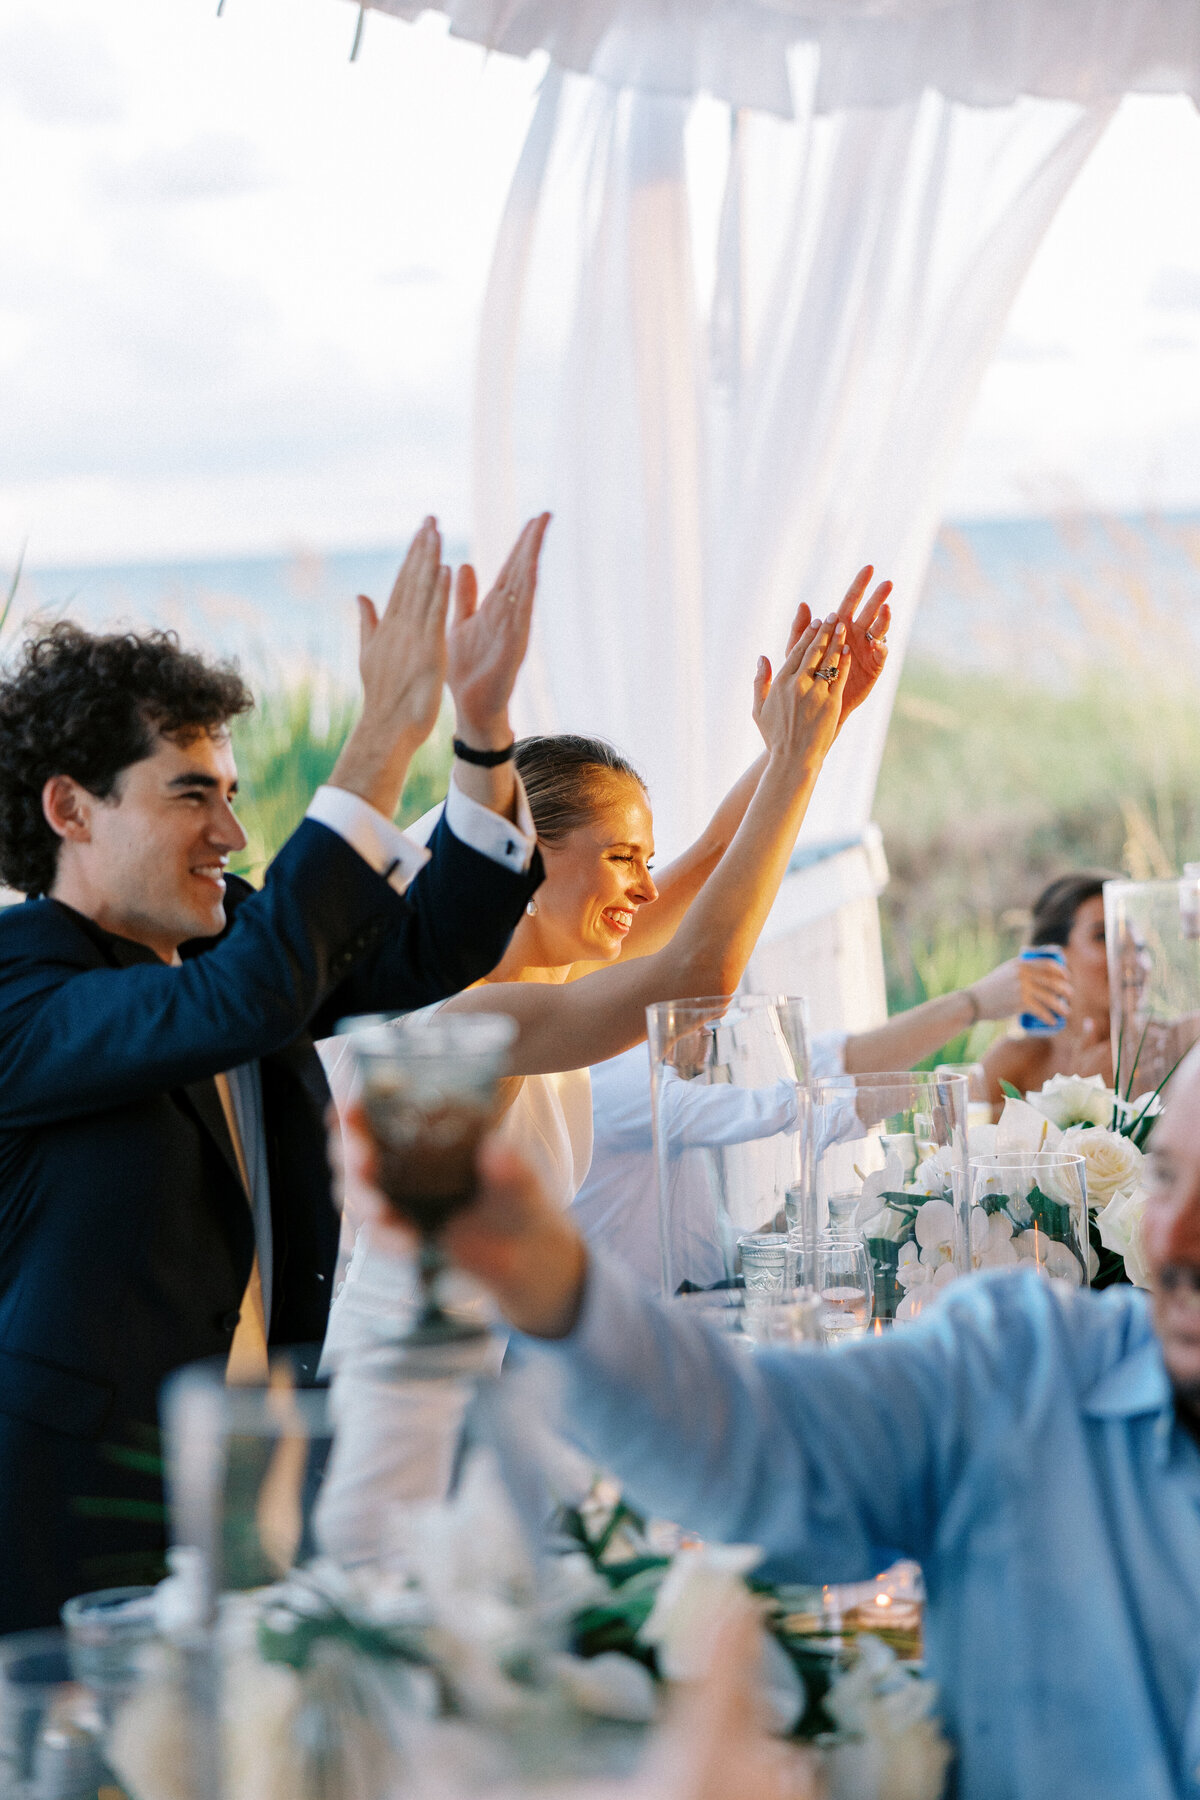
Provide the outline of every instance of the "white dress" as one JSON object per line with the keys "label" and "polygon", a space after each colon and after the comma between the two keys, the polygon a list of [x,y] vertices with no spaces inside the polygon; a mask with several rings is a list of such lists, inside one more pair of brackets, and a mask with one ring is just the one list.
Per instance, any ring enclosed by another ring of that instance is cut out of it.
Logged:
{"label": "white dress", "polygon": [[[346,1187],[342,1244],[353,1244],[343,1278],[338,1282],[325,1342],[325,1359],[335,1373],[330,1396],[337,1437],[313,1523],[323,1551],[350,1561],[386,1553],[396,1508],[445,1496],[451,1479],[463,1420],[474,1386],[462,1367],[452,1376],[383,1385],[371,1375],[370,1354],[380,1343],[398,1336],[414,1313],[418,1290],[413,1261],[373,1242],[350,1183]],[[566,1210],[585,1177],[592,1154],[592,1099],[588,1069],[526,1077],[499,1127],[499,1136],[535,1165],[545,1189]],[[352,1066],[345,1043],[334,1040],[319,1046],[339,1111],[352,1093]],[[464,1277],[443,1277],[443,1290],[456,1306],[487,1310],[487,1301]],[[498,1370],[504,1339],[495,1334],[480,1341],[477,1375]]]}

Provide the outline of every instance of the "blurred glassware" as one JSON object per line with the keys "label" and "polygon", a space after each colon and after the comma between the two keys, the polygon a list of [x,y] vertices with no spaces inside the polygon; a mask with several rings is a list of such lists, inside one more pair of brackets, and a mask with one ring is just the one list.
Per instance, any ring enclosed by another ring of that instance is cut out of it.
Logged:
{"label": "blurred glassware", "polygon": [[[816,1083],[812,1133],[815,1151],[815,1210],[820,1227],[848,1231],[864,1240],[873,1274],[874,1317],[883,1323],[914,1316],[922,1300],[969,1268],[967,1173],[968,1077],[934,1072],[896,1071],[834,1077]],[[848,1196],[858,1197],[851,1214]]]}
{"label": "blurred glassware", "polygon": [[73,1677],[65,1634],[57,1629],[20,1632],[0,1639],[0,1797],[4,1800],[92,1800],[108,1787],[116,1800],[121,1794],[106,1767],[101,1747],[102,1725],[99,1706],[93,1694]]}
{"label": "blurred glassware", "polygon": [[796,1268],[796,1254],[787,1233],[751,1233],[738,1238],[737,1247],[744,1285],[747,1290],[783,1292],[795,1286]]}
{"label": "blurred glassware", "polygon": [[1114,1077],[1120,1092],[1133,1098],[1157,1090],[1200,1036],[1200,886],[1194,864],[1184,879],[1144,882],[1109,881],[1103,885]]}
{"label": "blurred glassware", "polygon": [[157,1636],[157,1616],[154,1602],[155,1588],[148,1586],[107,1588],[72,1598],[62,1607],[61,1616],[67,1640],[70,1664],[75,1679],[87,1685],[98,1698],[106,1721],[110,1722],[116,1706],[138,1683],[142,1648]]}
{"label": "blurred glassware", "polygon": [[665,1002],[647,1008],[658,1191],[663,1292],[671,1296],[685,1283],[702,1289],[737,1278],[739,1237],[790,1230],[793,1214],[798,1235],[812,1239],[809,1125],[811,1098],[805,1002],[797,997],[741,995]]}
{"label": "blurred glassware", "polygon": [[825,1340],[819,1297],[811,1291],[774,1292],[758,1290],[725,1289],[678,1294],[670,1303],[703,1320],[709,1327],[729,1335],[737,1347],[751,1353],[757,1347],[804,1343],[823,1344]]}
{"label": "blurred glassware", "polygon": [[864,1335],[872,1317],[874,1301],[874,1278],[869,1255],[861,1236],[839,1236],[829,1233],[819,1251],[817,1285],[821,1306],[821,1317],[827,1341],[837,1343]]}
{"label": "blurred glassware", "polygon": [[496,1117],[498,1089],[517,1030],[516,1021],[503,1013],[444,1013],[385,1021],[376,1016],[346,1019],[339,1026],[339,1034],[348,1036],[360,1078],[362,1105],[378,1150],[378,1184],[401,1215],[420,1233],[419,1268],[423,1299],[419,1315],[404,1337],[414,1344],[443,1344],[486,1333],[486,1326],[447,1311],[441,1303],[438,1284],[445,1262],[437,1237],[452,1216],[470,1203],[476,1188],[475,1164],[480,1141]]}
{"label": "blurred glassware", "polygon": [[1044,1274],[1078,1285],[1090,1285],[1091,1252],[1088,1245],[1086,1167],[1082,1155],[1053,1151],[1009,1151],[970,1159],[971,1236],[973,1265],[980,1268],[1027,1265]]}

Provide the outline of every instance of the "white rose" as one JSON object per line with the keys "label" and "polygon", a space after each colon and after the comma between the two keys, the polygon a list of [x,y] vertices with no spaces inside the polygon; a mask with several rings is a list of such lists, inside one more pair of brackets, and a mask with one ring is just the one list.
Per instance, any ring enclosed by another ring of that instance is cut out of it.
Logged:
{"label": "white rose", "polygon": [[709,1667],[712,1643],[730,1605],[745,1594],[744,1577],[761,1560],[762,1552],[756,1546],[704,1544],[685,1546],[675,1555],[658,1591],[652,1611],[638,1633],[641,1641],[656,1646],[659,1672],[669,1680],[682,1681],[698,1679]]}
{"label": "white rose", "polygon": [[1143,1237],[1144,1192],[1139,1188],[1132,1193],[1117,1192],[1097,1217],[1097,1226],[1102,1243],[1110,1250],[1123,1257],[1127,1274],[1135,1285],[1147,1289],[1151,1284],[1150,1271],[1146,1260]]}
{"label": "white rose", "polygon": [[621,1653],[607,1652],[590,1659],[564,1654],[553,1657],[551,1665],[572,1702],[583,1712],[599,1717],[647,1724],[655,1718],[657,1710],[657,1690],[652,1676],[644,1665]]}
{"label": "white rose", "polygon": [[1099,1075],[1088,1077],[1057,1075],[1046,1082],[1040,1091],[1027,1093],[1027,1103],[1060,1128],[1086,1123],[1096,1126],[1107,1126],[1111,1124],[1116,1096]]}
{"label": "white rose", "polygon": [[1084,1157],[1089,1208],[1094,1212],[1107,1206],[1117,1193],[1131,1194],[1139,1185],[1144,1157],[1142,1152],[1128,1139],[1110,1130],[1097,1127],[1075,1126],[1064,1132],[1061,1149]]}

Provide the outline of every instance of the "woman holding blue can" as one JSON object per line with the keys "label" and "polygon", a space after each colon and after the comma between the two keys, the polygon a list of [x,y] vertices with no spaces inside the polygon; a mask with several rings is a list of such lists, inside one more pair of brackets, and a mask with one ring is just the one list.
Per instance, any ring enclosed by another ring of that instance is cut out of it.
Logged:
{"label": "woman holding blue can", "polygon": [[1035,902],[1028,947],[1020,953],[1030,972],[1038,967],[1039,1006],[1021,1016],[1022,1035],[998,1040],[983,1058],[990,1100],[997,1106],[1004,1099],[1003,1081],[1025,1093],[1039,1088],[1054,1075],[1101,1075],[1107,1086],[1113,1083],[1108,972],[1104,919],[1103,884],[1114,876],[1098,871],[1085,871],[1063,876],[1050,883]]}

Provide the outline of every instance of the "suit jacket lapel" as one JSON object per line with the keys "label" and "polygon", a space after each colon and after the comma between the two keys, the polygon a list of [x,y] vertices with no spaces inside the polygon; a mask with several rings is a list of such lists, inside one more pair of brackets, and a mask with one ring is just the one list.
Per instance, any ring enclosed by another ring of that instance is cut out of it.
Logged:
{"label": "suit jacket lapel", "polygon": [[238,1161],[214,1079],[210,1078],[187,1084],[174,1092],[188,1103],[219,1149],[241,1193],[245,1194]]}
{"label": "suit jacket lapel", "polygon": [[[172,1090],[173,1094],[187,1105],[215,1143],[236,1182],[239,1193],[246,1195],[237,1158],[214,1080],[210,1077]],[[67,911],[82,925],[111,966],[130,967],[140,963],[155,963],[158,959],[154,951],[148,947],[105,930],[94,922],[68,907]]]}

